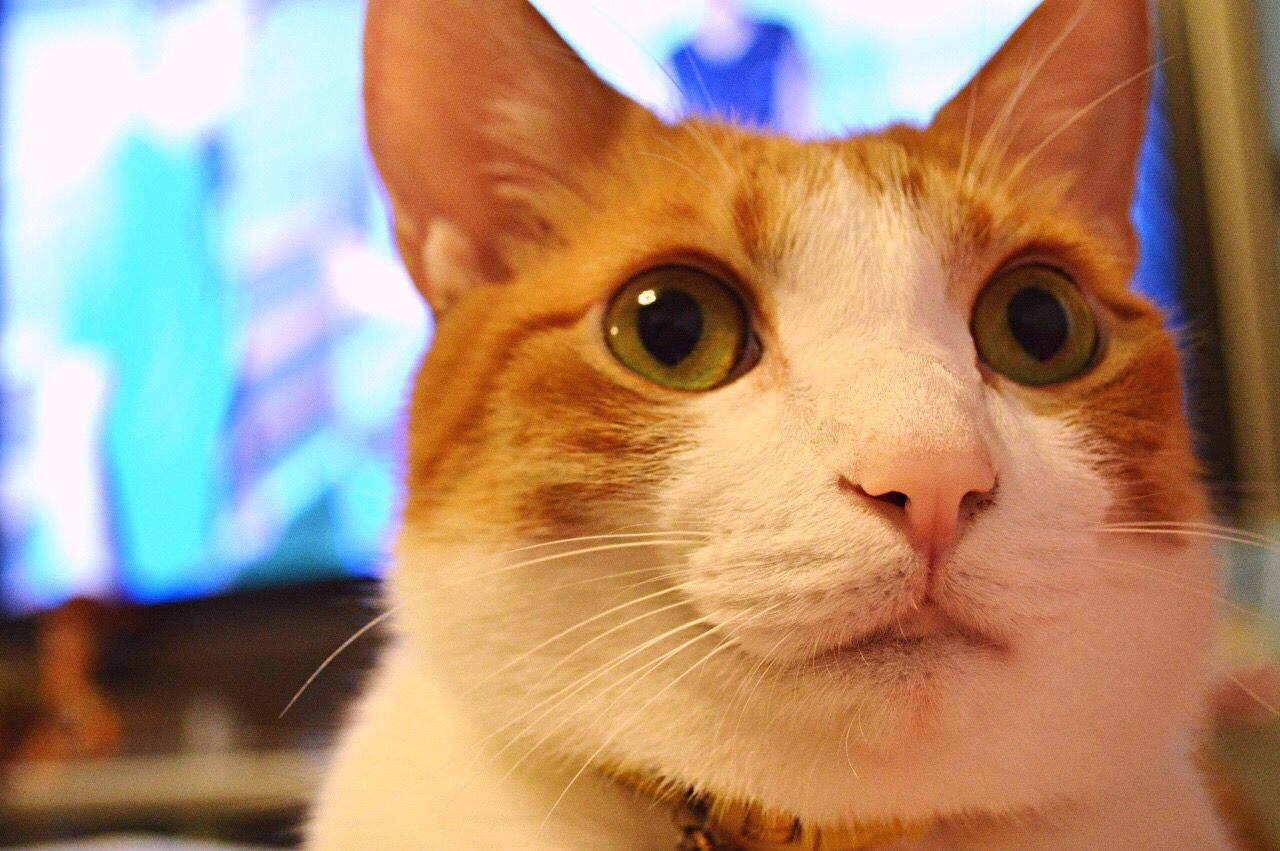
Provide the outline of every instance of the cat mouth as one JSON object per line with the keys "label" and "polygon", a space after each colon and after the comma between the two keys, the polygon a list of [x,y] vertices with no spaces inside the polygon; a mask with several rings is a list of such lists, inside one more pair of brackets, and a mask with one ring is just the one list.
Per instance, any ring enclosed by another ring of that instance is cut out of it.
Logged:
{"label": "cat mouth", "polygon": [[912,657],[938,656],[964,652],[1003,652],[1006,648],[997,638],[977,630],[930,600],[909,611],[898,615],[882,625],[819,650],[809,658],[808,665],[817,668],[837,667],[852,663],[866,665]]}

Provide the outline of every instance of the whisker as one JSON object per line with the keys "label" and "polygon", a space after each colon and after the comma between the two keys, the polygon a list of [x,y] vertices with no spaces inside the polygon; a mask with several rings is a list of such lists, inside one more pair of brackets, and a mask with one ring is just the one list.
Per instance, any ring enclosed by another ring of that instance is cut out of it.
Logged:
{"label": "whisker", "polygon": [[689,536],[704,539],[712,537],[709,533],[693,530],[661,530],[649,532],[618,532],[586,535],[539,542],[499,552],[498,556],[511,555],[536,549],[572,543],[603,540],[654,538],[656,537]]}
{"label": "whisker", "polygon": [[1198,522],[1164,521],[1128,521],[1123,523],[1107,524],[1106,529],[1126,530],[1137,529],[1154,529],[1174,531],[1183,530],[1206,532],[1216,532],[1238,537],[1247,538],[1272,547],[1280,547],[1280,542],[1264,535],[1247,530],[1234,527],[1217,524]]}
{"label": "whisker", "polygon": [[[869,702],[869,696],[864,693],[860,698],[842,734],[842,746],[846,764],[852,774],[856,778],[860,776],[854,763],[851,751],[852,732],[856,724],[862,742],[866,744],[870,743],[870,738],[863,724],[864,711]],[[864,664],[867,663],[865,652],[860,647],[858,652]]]}
{"label": "whisker", "polygon": [[[526,660],[555,643],[592,624],[626,609],[683,590],[682,586],[676,585],[620,604],[580,621],[532,647],[487,674],[462,693],[465,697],[493,678]],[[687,601],[682,599],[673,604],[653,610],[614,626],[575,648],[572,652],[558,659],[547,674],[553,673],[563,664],[597,642],[641,620],[671,609],[687,605]]]}
{"label": "whisker", "polygon": [[328,655],[303,683],[294,694],[277,716],[277,720],[282,719],[285,715],[309,687],[332,662],[344,651],[367,633],[394,615],[404,604],[402,603],[376,616],[357,630]]}
{"label": "whisker", "polygon": [[1206,587],[1187,583],[1181,574],[1137,562],[1086,556],[1075,556],[1076,559],[1105,566],[1127,569],[1136,573],[1145,574],[1163,582],[1166,586],[1186,591],[1204,599],[1209,600],[1266,624],[1275,623],[1274,619],[1240,604],[1221,594]]}
{"label": "whisker", "polygon": [[691,98],[668,68],[666,64],[653,55],[645,45],[618,20],[603,10],[598,3],[593,2],[589,4],[600,17],[609,22],[620,35],[626,39],[648,59],[652,62],[654,66],[672,85],[683,101],[688,102]]}
{"label": "whisker", "polygon": [[695,541],[667,538],[657,540],[633,541],[578,549],[535,558],[477,573],[469,573],[450,582],[435,586],[437,588],[449,588],[475,580],[489,578],[506,573],[558,560],[572,558],[590,554],[647,547],[670,546],[689,546],[700,542]]}
{"label": "whisker", "polygon": [[[508,730],[517,723],[542,710],[526,727],[525,731],[529,730],[566,701],[597,680],[651,647],[683,631],[706,622],[710,616],[703,616],[689,621],[651,638],[622,654],[607,664],[562,687],[533,706],[525,710],[485,736],[477,744],[482,747],[494,738]],[[522,732],[491,757],[495,759],[526,734]]]}
{"label": "whisker", "polygon": [[1235,674],[1229,671],[1220,672],[1247,696],[1269,712],[1275,717],[1280,717],[1280,708],[1278,708],[1260,695],[1243,681]]}
{"label": "whisker", "polygon": [[[670,572],[673,568],[681,567],[681,564],[668,564],[649,568],[647,572],[656,572],[658,575],[627,584],[614,589],[607,599],[602,600],[602,606],[608,606],[625,597],[627,593],[654,583],[670,581],[671,577]],[[615,575],[621,577],[632,571],[626,571]],[[681,588],[687,587],[687,583],[679,583]]]}
{"label": "whisker", "polygon": [[991,128],[987,132],[979,149],[974,158],[974,179],[980,177],[981,171],[986,169],[988,165],[983,159],[991,159],[992,147],[995,143],[995,139],[1027,90],[1070,36],[1082,22],[1092,5],[1093,0],[1086,0],[1050,44],[1028,75],[1031,58],[1037,55],[1035,50],[1029,52],[1028,63],[1017,86]]}
{"label": "whisker", "polygon": [[980,79],[976,76],[970,88],[968,108],[967,112],[965,130],[962,141],[962,145],[957,172],[961,179],[961,184],[963,187],[967,174],[967,163],[972,137],[976,112],[978,90],[980,85]]}
{"label": "whisker", "polygon": [[[778,648],[794,635],[794,627],[785,632],[760,658],[738,686],[722,718],[722,722],[727,719],[729,711],[736,702],[739,709],[729,741],[737,742],[745,715],[762,683],[769,673],[772,660]],[[742,687],[754,677],[754,683],[745,695],[742,694]]]}
{"label": "whisker", "polygon": [[[733,137],[737,154],[737,165],[736,169],[731,166],[729,159],[714,143],[709,134],[705,134],[705,143],[710,145],[712,151],[721,161],[730,174],[736,174],[742,186],[746,187],[749,183],[740,145],[737,141],[738,137]],[[706,103],[710,104],[715,101],[710,95],[708,87],[696,62],[691,65]],[[754,206],[749,206],[757,228],[762,226],[758,212]],[[697,121],[685,120],[680,126],[692,129],[698,126]],[[729,124],[735,124],[731,115]],[[686,101],[690,100],[685,94]]]}
{"label": "whisker", "polygon": [[[851,715],[841,734],[841,747],[845,760],[846,765],[849,769],[853,777],[858,778],[860,775],[854,764],[852,753],[852,730],[856,723],[861,724],[861,712],[864,701],[859,701],[859,705]],[[864,741],[867,736],[863,732]]]}
{"label": "whisker", "polygon": [[711,635],[743,617],[748,624],[777,605],[762,612],[741,612],[718,623],[712,628],[658,659],[646,664],[637,672],[640,676],[634,678],[629,686],[622,692],[614,696],[604,713],[610,714],[623,698],[650,673],[694,643]]}
{"label": "whisker", "polygon": [[688,165],[673,158],[669,157],[650,151],[638,151],[639,156],[644,156],[660,160],[680,168],[695,179],[709,190],[715,191],[714,185]]}
{"label": "whisker", "polygon": [[1149,76],[1169,61],[1172,57],[1165,57],[1143,70],[1134,74],[1117,84],[1081,109],[1061,126],[1042,140],[1009,171],[1008,182],[1016,182],[1023,172],[1040,153],[1061,135],[1099,106],[1129,86]]}
{"label": "whisker", "polygon": [[1178,536],[1213,540],[1253,547],[1263,551],[1270,551],[1275,545],[1235,535],[1228,535],[1207,531],[1192,529],[1173,529],[1134,527],[1119,525],[1115,526],[1101,527],[1092,530],[1096,533],[1123,534],[1136,534]]}
{"label": "whisker", "polygon": [[[505,753],[533,730],[537,724],[562,705],[566,701],[615,668],[648,649],[689,629],[699,626],[719,612],[715,612],[710,615],[692,619],[645,641],[605,665],[552,693],[482,737],[475,745],[473,758],[463,772],[463,776],[475,776],[482,761],[491,765],[499,761]],[[539,712],[537,716],[524,725],[518,734],[511,736],[505,744],[493,753],[485,754],[485,747],[496,738],[522,721]],[[549,736],[540,740],[503,774],[504,780],[543,744]],[[458,795],[463,794],[470,779],[460,784]],[[552,733],[559,729],[558,724]]]}
{"label": "whisker", "polygon": [[[650,566],[608,574],[597,575],[569,582],[557,582],[552,586],[553,590],[560,590],[598,583],[645,573],[654,573],[679,567],[679,563]],[[660,580],[664,577],[660,576],[624,586],[617,591],[621,593],[652,582]]]}
{"label": "whisker", "polygon": [[[625,684],[631,683],[619,697],[626,693],[659,666],[721,627],[723,623],[705,632],[696,635],[662,654],[656,659],[625,675],[601,690],[601,696]],[[503,781],[508,778],[568,723],[572,716],[563,719],[544,734],[515,761],[502,776]],[[495,760],[516,744],[542,720],[570,697],[578,693],[598,677],[593,677],[588,682],[584,683],[526,725],[519,735],[512,737],[510,741],[492,756]],[[706,622],[711,615],[685,625],[678,630],[671,630],[660,637],[664,639],[692,626]],[[656,643],[652,638],[636,649],[639,653]],[[636,652],[628,652],[616,662],[622,662],[634,657]],[[599,673],[604,673],[615,667],[615,663]],[[616,703],[616,697],[609,709]]]}
{"label": "whisker", "polygon": [[[721,713],[716,725],[715,739],[720,739],[723,728],[735,707],[749,705],[749,697],[744,700],[743,693],[749,683],[754,680],[753,692],[767,674],[763,669],[769,652],[759,657],[752,666],[736,685],[733,693],[725,702],[725,708]],[[769,653],[775,650],[788,638],[786,633],[771,647]],[[755,679],[758,672],[760,679]]]}
{"label": "whisker", "polygon": [[[1035,50],[1029,52],[1020,74],[1019,81],[994,121],[982,138],[975,152],[971,174],[964,176],[969,184],[981,179],[987,168],[989,162],[995,163],[998,152],[995,148],[995,140],[1004,127],[1020,99],[1027,89],[1050,59],[1052,54],[1043,57],[1032,71],[1032,64],[1036,57]],[[1065,39],[1066,33],[1061,36]]]}
{"label": "whisker", "polygon": [[[356,631],[331,652],[307,678],[290,699],[277,717],[282,718],[312,684],[333,662],[339,655],[376,626],[384,622],[405,605],[435,591],[452,587],[471,581],[490,577],[515,570],[560,559],[619,549],[649,546],[686,545],[690,542],[667,539],[652,541],[632,541],[621,544],[588,548],[536,558],[490,571],[468,574],[453,581],[434,586],[414,595],[375,617]],[[571,587],[638,573],[661,570],[660,566],[594,577],[561,586]],[[612,536],[582,536],[582,539],[570,539],[508,551],[515,552],[556,543],[565,543],[576,540],[595,540]]]}
{"label": "whisker", "polygon": [[[649,707],[685,678],[703,666],[714,657],[735,645],[730,636],[724,640],[660,689],[643,704],[610,736],[587,758],[566,785],[564,789],[553,803],[535,836],[540,835],[559,806],[572,788],[610,744],[614,741],[619,733],[624,730],[636,719],[642,716]],[[782,605],[782,601],[753,614],[753,618],[762,616]],[[716,629],[723,627],[738,617],[734,616],[718,625]]]}
{"label": "whisker", "polygon": [[[606,715],[612,713],[619,701],[650,674],[697,642],[722,629],[742,617],[749,615],[753,618],[757,616],[747,611],[730,617],[707,630],[663,653],[657,658],[628,673],[599,692],[601,697],[621,687],[626,686],[601,713]],[[536,741],[508,771],[504,776],[508,776],[549,741],[571,720],[571,716],[562,720]],[[553,707],[525,727],[526,732],[557,707]],[[704,622],[719,615],[718,610],[700,620]],[[508,748],[524,736],[523,732],[508,743]],[[627,653],[625,657],[633,657],[635,653]],[[655,643],[650,641],[645,643],[646,647]],[[581,687],[574,692],[581,692]],[[557,705],[563,704],[563,699]]]}

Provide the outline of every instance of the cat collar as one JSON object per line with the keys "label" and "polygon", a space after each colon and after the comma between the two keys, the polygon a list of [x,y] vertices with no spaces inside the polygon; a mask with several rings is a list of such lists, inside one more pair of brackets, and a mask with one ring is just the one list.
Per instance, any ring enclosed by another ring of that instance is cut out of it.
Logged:
{"label": "cat collar", "polygon": [[767,812],[757,804],[720,800],[691,790],[681,793],[671,791],[669,786],[626,776],[618,778],[623,784],[673,806],[675,826],[680,833],[674,851],[870,851],[895,840],[919,837],[929,828],[927,823],[892,820],[835,825],[813,826],[787,814]]}

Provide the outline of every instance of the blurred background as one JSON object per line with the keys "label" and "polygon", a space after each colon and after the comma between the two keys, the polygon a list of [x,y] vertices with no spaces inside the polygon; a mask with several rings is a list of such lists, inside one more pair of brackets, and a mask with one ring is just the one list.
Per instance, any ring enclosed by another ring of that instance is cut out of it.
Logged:
{"label": "blurred background", "polygon": [[[93,835],[164,836],[288,846],[334,730],[380,639],[374,631],[349,646],[281,718],[280,713],[319,664],[372,617],[397,507],[402,402],[409,373],[432,339],[432,322],[391,251],[386,210],[362,140],[360,89],[361,0],[4,0],[0,5],[0,845],[21,845]],[[1280,634],[1280,549],[1255,536],[1280,537],[1280,219],[1280,0],[1160,0],[1164,52],[1134,212],[1143,243],[1137,285],[1164,306],[1186,346],[1189,409],[1222,521],[1252,534],[1223,534],[1231,606],[1224,605],[1223,654],[1261,700],[1226,699],[1213,750],[1260,846],[1280,848],[1280,725],[1250,667],[1274,657]],[[928,118],[1036,5],[1034,0],[900,0],[892,4],[820,0],[541,0],[537,6],[606,79],[667,117],[708,113],[809,138]]]}

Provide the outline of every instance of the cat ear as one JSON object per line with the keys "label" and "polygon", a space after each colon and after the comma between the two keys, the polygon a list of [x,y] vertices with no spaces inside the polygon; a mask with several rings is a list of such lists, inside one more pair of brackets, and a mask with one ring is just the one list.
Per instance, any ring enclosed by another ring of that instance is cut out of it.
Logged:
{"label": "cat ear", "polygon": [[1142,141],[1152,65],[1152,49],[1147,0],[1045,0],[967,85],[937,115],[932,126],[965,139],[968,165],[1026,181],[1065,186],[1065,202],[1088,222],[1098,224],[1129,242],[1134,238],[1129,215],[1134,190],[1137,161]]}
{"label": "cat ear", "polygon": [[601,81],[525,0],[369,0],[364,46],[366,123],[370,148],[390,196],[399,250],[414,281],[437,311],[445,309],[461,292],[476,284],[499,281],[510,275],[512,251],[520,242],[545,238],[550,228],[531,201],[551,185],[569,189],[584,166],[607,150],[637,106]]}

